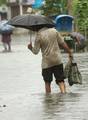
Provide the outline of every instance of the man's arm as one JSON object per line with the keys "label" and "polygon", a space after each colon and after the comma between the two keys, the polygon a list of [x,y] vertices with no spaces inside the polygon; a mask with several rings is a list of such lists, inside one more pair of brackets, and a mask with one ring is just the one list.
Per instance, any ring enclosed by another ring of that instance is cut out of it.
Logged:
{"label": "man's arm", "polygon": [[80,38],[78,37],[76,37],[76,40],[79,46],[81,43],[80,42]]}
{"label": "man's arm", "polygon": [[38,54],[40,49],[40,39],[39,38],[41,37],[37,36],[36,41],[35,39],[34,48],[32,45],[32,41],[29,45],[28,43],[28,49],[30,49],[34,54]]}
{"label": "man's arm", "polygon": [[71,50],[65,42],[63,44],[62,42],[62,47],[66,50],[69,55],[69,58],[72,59],[73,58],[72,51]]}
{"label": "man's arm", "polygon": [[59,33],[58,31],[57,33],[57,37],[58,39],[57,40],[59,45],[60,45],[66,50],[69,55],[69,58],[72,59],[73,57],[71,49],[70,49],[62,37]]}

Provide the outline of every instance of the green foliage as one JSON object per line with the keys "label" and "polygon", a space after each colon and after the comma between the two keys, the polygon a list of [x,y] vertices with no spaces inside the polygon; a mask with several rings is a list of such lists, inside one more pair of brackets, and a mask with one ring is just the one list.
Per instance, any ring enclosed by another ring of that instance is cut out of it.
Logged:
{"label": "green foliage", "polygon": [[6,0],[0,0],[0,5],[5,4],[6,4]]}
{"label": "green foliage", "polygon": [[73,0],[72,3],[72,9],[73,13],[72,11],[73,15],[75,15],[76,11],[76,7],[77,7],[78,0]]}
{"label": "green foliage", "polygon": [[76,16],[77,14],[77,19],[78,27],[80,31],[84,31],[86,27],[87,31],[88,29],[88,0],[78,0],[77,6],[75,12]]}
{"label": "green foliage", "polygon": [[40,9],[42,10],[44,15],[54,15],[64,13],[66,12],[65,8],[66,10],[66,0],[45,0],[45,5]]}

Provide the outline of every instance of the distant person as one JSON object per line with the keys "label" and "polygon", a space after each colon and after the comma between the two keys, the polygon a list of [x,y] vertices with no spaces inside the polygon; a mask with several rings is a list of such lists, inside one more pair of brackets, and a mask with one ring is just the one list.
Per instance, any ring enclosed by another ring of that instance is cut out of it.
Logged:
{"label": "distant person", "polygon": [[41,48],[42,56],[42,74],[45,84],[45,89],[46,93],[50,93],[51,91],[51,83],[53,79],[53,74],[56,80],[56,84],[59,86],[61,93],[65,93],[66,91],[65,83],[64,78],[63,66],[61,54],[59,46],[63,46],[64,49],[66,49],[69,55],[69,59],[71,59],[72,55],[72,52],[71,51],[60,35],[59,32],[55,31],[57,30],[53,28],[43,28],[39,30],[37,35],[36,38],[34,45],[34,48],[31,41],[30,45],[29,43],[28,45],[28,49],[30,49],[34,54],[38,54]]}
{"label": "distant person", "polygon": [[81,34],[77,32],[73,32],[69,35],[76,41],[74,42],[78,42],[77,43],[79,50],[84,49],[86,47],[85,42],[85,37]]}
{"label": "distant person", "polygon": [[4,49],[3,52],[11,52],[11,36],[13,31],[13,27],[7,24],[8,20],[4,17],[2,17],[1,22],[2,20],[3,25],[2,23],[1,32],[2,30],[1,35],[1,40],[3,44]]}
{"label": "distant person", "polygon": [[1,40],[3,44],[4,49],[3,52],[11,52],[11,38],[12,32],[7,32],[9,33],[3,33],[1,36]]}

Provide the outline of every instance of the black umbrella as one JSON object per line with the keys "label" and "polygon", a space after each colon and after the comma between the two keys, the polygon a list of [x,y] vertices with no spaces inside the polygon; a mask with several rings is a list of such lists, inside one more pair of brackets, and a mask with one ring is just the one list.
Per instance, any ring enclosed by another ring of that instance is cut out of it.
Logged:
{"label": "black umbrella", "polygon": [[32,31],[36,31],[44,27],[49,27],[50,28],[55,26],[55,24],[52,19],[49,18],[45,16],[41,15],[27,14],[23,15],[19,15],[15,17],[10,20],[9,20],[8,24],[12,25],[16,27],[20,27],[32,30]]}

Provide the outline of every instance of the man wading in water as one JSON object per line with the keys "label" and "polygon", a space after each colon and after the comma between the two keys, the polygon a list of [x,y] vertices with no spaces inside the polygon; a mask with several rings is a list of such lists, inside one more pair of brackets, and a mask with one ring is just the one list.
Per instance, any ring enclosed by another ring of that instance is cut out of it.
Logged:
{"label": "man wading in water", "polygon": [[28,44],[28,49],[30,49],[34,54],[38,54],[40,49],[41,49],[42,55],[42,74],[45,84],[45,89],[46,93],[50,93],[51,91],[51,83],[53,79],[53,74],[56,80],[56,84],[59,86],[61,93],[65,93],[66,91],[66,89],[64,79],[63,65],[62,60],[60,49],[59,45],[60,46],[61,46],[67,51],[69,55],[69,59],[71,59],[72,55],[71,51],[60,35],[55,28],[43,28],[38,31],[34,45],[34,46],[33,48],[32,43]]}

